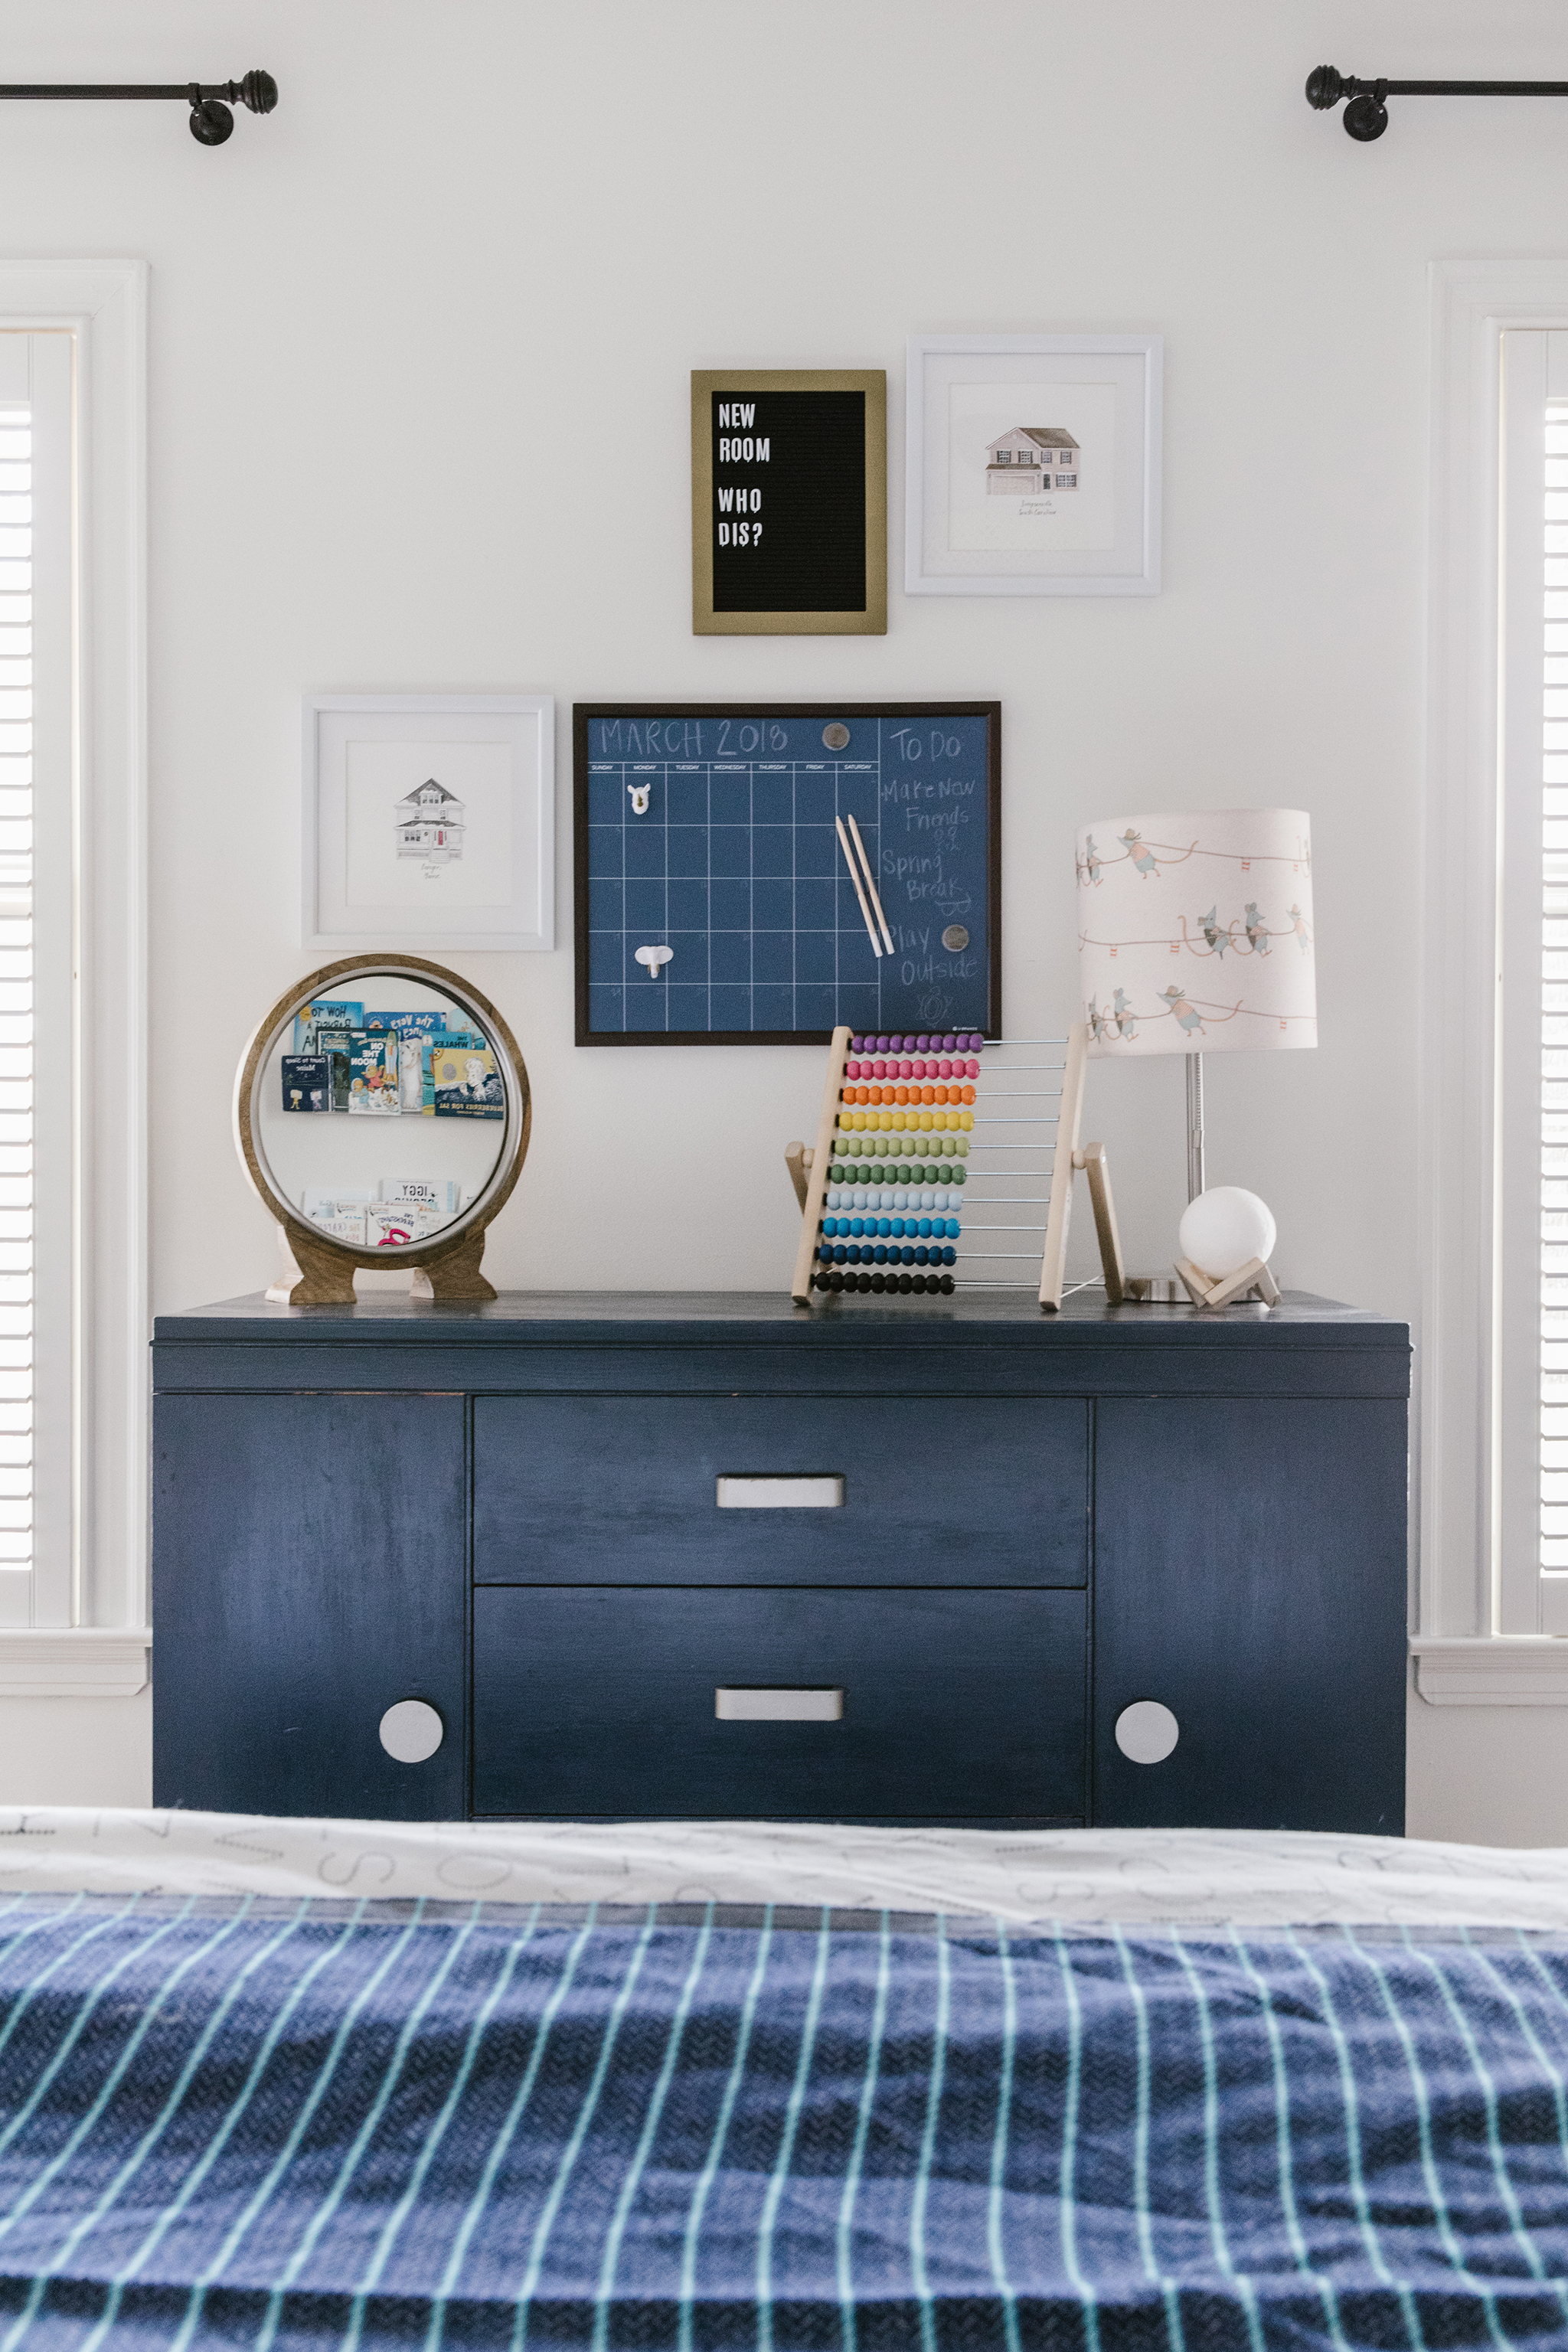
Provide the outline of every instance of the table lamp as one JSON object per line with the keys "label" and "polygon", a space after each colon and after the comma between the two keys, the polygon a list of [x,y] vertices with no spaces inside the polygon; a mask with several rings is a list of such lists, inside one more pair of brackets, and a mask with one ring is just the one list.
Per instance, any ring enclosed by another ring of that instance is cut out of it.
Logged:
{"label": "table lamp", "polygon": [[[1188,1201],[1205,1192],[1203,1056],[1214,1052],[1300,1048],[1317,1045],[1310,818],[1299,810],[1268,809],[1111,817],[1095,822],[1078,833],[1077,868],[1080,990],[1091,1057],[1112,1059],[1177,1054],[1186,1056]],[[1154,1299],[1184,1296],[1177,1284],[1137,1283],[1135,1296]]]}

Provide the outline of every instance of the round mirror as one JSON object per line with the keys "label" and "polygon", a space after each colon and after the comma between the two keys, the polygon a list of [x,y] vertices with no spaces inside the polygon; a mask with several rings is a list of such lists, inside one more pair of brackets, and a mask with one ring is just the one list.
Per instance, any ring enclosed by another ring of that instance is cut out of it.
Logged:
{"label": "round mirror", "polygon": [[434,1296],[494,1296],[477,1268],[485,1229],[516,1183],[529,1139],[531,1107],[526,1068],[510,1031],[492,1005],[456,974],[417,957],[362,956],[314,972],[270,1009],[248,1043],[236,1082],[236,1141],[253,1186],[283,1228],[301,1284],[285,1292],[293,1304],[352,1298],[353,1266],[402,1263],[426,1271]]}

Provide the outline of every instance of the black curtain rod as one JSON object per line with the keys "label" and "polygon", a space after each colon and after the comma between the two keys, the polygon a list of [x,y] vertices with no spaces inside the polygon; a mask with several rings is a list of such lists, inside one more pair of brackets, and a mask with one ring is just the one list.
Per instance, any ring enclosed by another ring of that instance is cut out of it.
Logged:
{"label": "black curtain rod", "polygon": [[1389,124],[1385,100],[1392,95],[1544,97],[1568,97],[1568,82],[1547,82],[1366,79],[1342,75],[1331,66],[1320,66],[1309,75],[1304,89],[1309,104],[1317,110],[1329,110],[1342,98],[1348,100],[1342,120],[1345,131],[1357,142],[1367,142],[1381,137]]}
{"label": "black curtain rod", "polygon": [[226,142],[234,129],[233,105],[239,102],[255,114],[268,114],[277,107],[279,92],[276,79],[268,72],[254,68],[240,80],[205,85],[194,81],[186,84],[0,85],[0,100],[150,100],[184,101],[191,107],[190,130],[199,142],[212,147]]}

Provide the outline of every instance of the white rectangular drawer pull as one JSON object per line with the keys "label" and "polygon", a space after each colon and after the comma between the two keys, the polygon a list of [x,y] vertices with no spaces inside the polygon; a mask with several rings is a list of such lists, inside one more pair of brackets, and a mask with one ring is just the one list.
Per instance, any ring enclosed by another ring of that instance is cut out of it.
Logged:
{"label": "white rectangular drawer pull", "polygon": [[715,1691],[715,1714],[721,1721],[791,1721],[836,1722],[843,1719],[844,1689],[829,1687],[790,1688],[773,1686],[717,1687]]}
{"label": "white rectangular drawer pull", "polygon": [[717,1507],[763,1509],[798,1508],[833,1509],[845,1507],[846,1484],[844,1475],[720,1475],[716,1481]]}

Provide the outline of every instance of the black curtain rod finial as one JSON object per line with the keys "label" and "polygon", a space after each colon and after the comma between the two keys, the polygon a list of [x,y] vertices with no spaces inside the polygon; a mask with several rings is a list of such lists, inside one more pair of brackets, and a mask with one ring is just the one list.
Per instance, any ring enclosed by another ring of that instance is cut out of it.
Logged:
{"label": "black curtain rod finial", "polygon": [[279,97],[278,85],[273,76],[262,69],[253,69],[245,75],[237,90],[231,84],[230,98],[237,97],[251,112],[266,115],[275,110]]}

